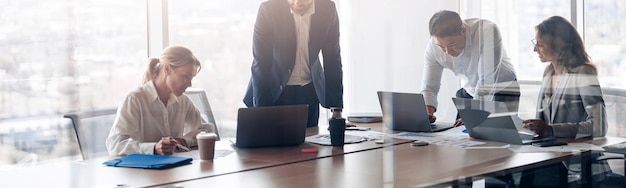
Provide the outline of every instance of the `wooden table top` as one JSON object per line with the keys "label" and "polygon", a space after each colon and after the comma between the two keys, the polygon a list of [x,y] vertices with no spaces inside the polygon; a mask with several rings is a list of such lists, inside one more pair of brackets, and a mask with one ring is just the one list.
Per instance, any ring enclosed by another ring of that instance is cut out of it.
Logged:
{"label": "wooden table top", "polygon": [[[410,140],[393,139],[395,141],[382,144],[377,144],[371,141],[355,144],[347,144],[342,148],[323,146],[306,142],[298,146],[290,147],[277,147],[246,149],[239,149],[233,146],[226,138],[216,144],[216,153],[223,152],[228,154],[224,156],[216,158],[212,161],[201,161],[197,150],[174,154],[177,156],[190,157],[194,159],[191,164],[169,169],[158,170],[112,167],[105,166],[101,163],[117,157],[103,157],[87,160],[38,165],[21,168],[0,170],[3,181],[0,181],[0,187],[46,187],[50,185],[61,187],[114,187],[118,185],[125,185],[131,187],[139,187],[154,186],[204,178],[264,168],[341,155],[348,153],[379,149],[391,145],[410,142]],[[324,128],[308,128],[307,135],[325,134],[329,132]],[[311,154],[302,152],[302,148],[314,148],[318,148],[318,153]],[[27,181],[31,178],[37,178],[37,181]],[[378,128],[379,125],[372,125]]]}
{"label": "wooden table top", "polygon": [[[447,146],[430,145],[426,146],[411,146],[405,143],[379,149],[357,152],[341,155],[268,168],[177,183],[171,185],[179,185],[183,187],[217,186],[236,187],[382,187],[390,186],[395,187],[420,187],[438,185],[448,185],[465,181],[471,181],[488,177],[497,176],[567,160],[578,155],[568,152],[522,153],[516,153],[506,149],[466,149]],[[624,142],[625,138],[606,137],[608,138],[593,141],[594,145],[603,146]]]}
{"label": "wooden table top", "polygon": [[[384,144],[377,144],[372,141],[346,145],[342,148],[305,143],[295,147],[284,147],[245,149],[234,148],[227,139],[217,143],[216,149],[228,154],[210,161],[201,161],[196,150],[175,155],[194,158],[192,164],[163,170],[155,170],[113,167],[105,166],[101,163],[114,157],[104,157],[87,160],[40,165],[30,167],[6,170],[0,170],[0,187],[115,187],[119,185],[131,187],[144,187],[170,185],[181,185],[185,187],[207,187],[211,186],[230,187],[252,186],[257,187],[292,187],[305,185],[309,187],[378,187],[390,185],[395,186],[427,186],[453,182],[469,178],[507,173],[548,163],[558,162],[573,155],[569,153],[515,153],[507,149],[466,149],[442,145],[410,146],[410,140],[395,139]],[[601,146],[624,142],[626,138],[609,138],[601,140],[595,140],[594,144]],[[326,134],[327,130],[323,128],[307,128],[307,135]],[[370,126],[376,131],[387,132],[380,123],[359,126]],[[302,148],[318,148],[318,153],[303,153]]]}

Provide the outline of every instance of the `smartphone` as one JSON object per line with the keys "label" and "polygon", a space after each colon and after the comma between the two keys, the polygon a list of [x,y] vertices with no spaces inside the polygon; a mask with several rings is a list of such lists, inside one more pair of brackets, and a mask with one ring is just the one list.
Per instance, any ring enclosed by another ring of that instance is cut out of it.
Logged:
{"label": "smartphone", "polygon": [[552,141],[547,141],[545,142],[540,142],[532,143],[533,146],[542,147],[559,146],[563,145],[567,145],[568,144],[564,142]]}

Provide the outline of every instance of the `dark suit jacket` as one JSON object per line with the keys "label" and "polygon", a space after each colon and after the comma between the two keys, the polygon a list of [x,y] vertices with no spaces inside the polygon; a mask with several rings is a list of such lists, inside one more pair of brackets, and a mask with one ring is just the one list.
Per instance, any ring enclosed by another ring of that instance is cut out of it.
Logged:
{"label": "dark suit jacket", "polygon": [[[582,65],[568,71],[560,76],[555,91],[552,95],[552,100],[551,105],[547,106],[543,103],[545,99],[550,96],[551,89],[552,74],[554,70],[548,69],[545,74],[539,94],[537,117],[553,127],[555,137],[575,138],[588,137],[604,137],[606,134],[607,126],[605,105],[595,68],[589,65]],[[544,111],[551,115],[545,116]]]}
{"label": "dark suit jacket", "polygon": [[[296,47],[295,23],[287,0],[270,0],[262,3],[259,9],[253,35],[253,52],[254,58],[251,68],[251,77],[245,97],[244,102],[248,107],[257,106],[273,106],[280,96],[290,76],[295,63]],[[339,24],[335,4],[329,0],[315,0],[315,12],[311,18],[309,49],[309,64],[312,80],[320,103],[325,107],[343,107],[343,100],[342,67],[339,42]],[[319,53],[323,54],[323,67],[320,62]]]}

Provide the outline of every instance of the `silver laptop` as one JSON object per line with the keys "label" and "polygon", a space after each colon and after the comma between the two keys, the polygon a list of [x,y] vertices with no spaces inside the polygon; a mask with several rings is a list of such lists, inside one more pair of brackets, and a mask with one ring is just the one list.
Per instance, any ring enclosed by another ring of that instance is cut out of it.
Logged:
{"label": "silver laptop", "polygon": [[289,146],[294,146],[302,144],[305,138],[308,114],[308,105],[289,105],[285,106],[275,106],[261,107],[239,108],[238,113],[235,147],[243,148],[268,147]]}
{"label": "silver laptop", "polygon": [[431,124],[427,115],[425,102],[422,94],[412,93],[406,93],[382,91],[377,92],[383,115],[383,122],[385,126],[393,130],[398,130],[418,132],[434,132],[446,130],[453,127],[453,123],[441,123]]}
{"label": "silver laptop", "polygon": [[525,144],[530,144],[536,142],[553,141],[554,137],[544,138],[540,138],[535,134],[530,131],[521,128],[521,119],[517,116],[517,112],[511,112],[507,110],[505,103],[496,101],[486,101],[461,98],[452,98],[460,116],[464,123],[467,131],[472,138],[501,142],[520,145]]}

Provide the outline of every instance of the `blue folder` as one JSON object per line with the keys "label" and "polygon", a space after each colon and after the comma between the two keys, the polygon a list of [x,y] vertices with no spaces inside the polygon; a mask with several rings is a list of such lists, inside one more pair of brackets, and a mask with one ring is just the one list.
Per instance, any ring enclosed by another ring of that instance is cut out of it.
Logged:
{"label": "blue folder", "polygon": [[192,158],[172,156],[155,155],[139,154],[131,154],[120,158],[107,161],[102,164],[109,166],[138,168],[151,169],[165,169],[179,166],[183,165],[190,164],[193,159]]}

